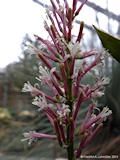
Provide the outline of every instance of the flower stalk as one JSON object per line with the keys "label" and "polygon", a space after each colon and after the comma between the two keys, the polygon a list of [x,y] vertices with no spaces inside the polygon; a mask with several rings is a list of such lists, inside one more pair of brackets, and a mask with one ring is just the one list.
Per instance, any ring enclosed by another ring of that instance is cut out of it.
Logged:
{"label": "flower stalk", "polygon": [[[78,15],[84,5],[88,1],[86,0],[77,7],[78,3],[78,0],[73,0],[71,9],[67,0],[64,0],[64,6],[61,5],[59,0],[54,1],[50,0],[51,4],[51,8],[47,10],[47,16],[51,22],[50,26],[45,20],[45,29],[48,33],[50,37],[50,40],[45,40],[39,36],[35,35],[35,38],[40,42],[45,45],[47,49],[47,53],[46,53],[35,47],[32,47],[33,50],[38,57],[42,63],[39,69],[39,75],[36,79],[39,81],[40,85],[46,85],[49,89],[50,95],[31,85],[30,82],[25,83],[22,92],[30,92],[34,98],[32,104],[38,107],[48,118],[53,128],[54,134],[38,133],[31,131],[27,133],[24,133],[25,140],[28,140],[30,144],[38,138],[46,138],[58,141],[59,145],[67,151],[68,160],[75,160],[80,157],[82,151],[90,142],[96,135],[101,129],[105,120],[113,113],[108,107],[103,107],[103,110],[96,115],[93,110],[98,106],[92,101],[104,95],[104,86],[109,83],[109,79],[104,77],[100,80],[96,81],[96,83],[92,85],[88,84],[84,84],[82,81],[83,77],[85,77],[87,73],[92,73],[91,71],[99,64],[103,61],[102,54],[99,54],[96,50],[85,51],[81,51],[81,42],[83,37],[83,33],[84,23],[81,21],[78,33],[75,40],[72,30],[75,17]],[[77,122],[79,113],[81,110],[81,104],[83,104],[90,99],[90,105],[88,106],[86,116],[83,120],[81,125],[79,126]],[[79,140],[77,148],[74,144],[75,140],[75,133],[77,128],[80,128],[80,133]],[[76,69],[76,63],[78,59],[82,62]],[[86,59],[92,56],[92,60],[87,61]],[[54,68],[53,62],[57,65]]]}

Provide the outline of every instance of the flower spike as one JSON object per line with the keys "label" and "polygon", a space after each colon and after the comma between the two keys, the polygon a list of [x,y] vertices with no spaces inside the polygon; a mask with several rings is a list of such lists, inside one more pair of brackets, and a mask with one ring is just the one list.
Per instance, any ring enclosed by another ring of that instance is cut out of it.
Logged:
{"label": "flower spike", "polygon": [[[47,18],[44,22],[44,28],[48,33],[49,37],[48,39],[44,39],[36,35],[34,35],[37,41],[44,46],[45,46],[44,51],[39,47],[31,46],[30,48],[38,57],[41,62],[39,68],[39,72],[37,77],[38,85],[34,86],[29,82],[25,83],[22,92],[30,92],[34,98],[32,104],[38,107],[47,117],[56,135],[51,135],[44,133],[37,133],[36,131],[32,131],[24,133],[24,137],[23,141],[27,140],[29,144],[36,141],[38,139],[45,138],[55,140],[57,140],[59,144],[62,148],[66,149],[68,157],[68,160],[72,160],[80,157],[82,151],[90,142],[101,129],[104,124],[103,122],[110,116],[111,116],[112,112],[108,107],[104,107],[101,111],[97,106],[96,102],[99,97],[104,96],[104,89],[107,84],[109,84],[109,78],[98,76],[99,72],[96,72],[95,67],[103,62],[103,60],[105,57],[103,52],[91,49],[90,51],[82,51],[81,43],[83,36],[84,22],[81,22],[79,28],[77,38],[73,33],[74,22],[76,17],[80,12],[87,0],[83,1],[79,7],[78,5],[80,0],[73,0],[70,7],[68,0],[63,0],[63,5],[60,0],[50,0],[51,6],[46,10]],[[78,123],[78,116],[82,115],[78,113],[82,111],[82,110],[86,101],[90,104],[84,109],[87,109],[85,117],[82,119],[81,123]],[[84,80],[87,76],[91,75],[94,80],[89,84],[84,83]],[[75,137],[77,128],[80,128],[78,137],[77,139],[79,140],[78,145],[74,145]],[[98,113],[95,112],[97,109]],[[74,151],[76,147],[76,152]]]}

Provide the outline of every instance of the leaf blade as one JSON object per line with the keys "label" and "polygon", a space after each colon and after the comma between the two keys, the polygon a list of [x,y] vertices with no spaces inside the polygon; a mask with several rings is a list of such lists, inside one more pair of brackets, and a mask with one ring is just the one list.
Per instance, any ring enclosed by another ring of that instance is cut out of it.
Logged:
{"label": "leaf blade", "polygon": [[98,36],[99,37],[104,48],[108,50],[111,55],[120,63],[120,39],[117,38],[99,29],[93,25],[94,29],[95,29]]}

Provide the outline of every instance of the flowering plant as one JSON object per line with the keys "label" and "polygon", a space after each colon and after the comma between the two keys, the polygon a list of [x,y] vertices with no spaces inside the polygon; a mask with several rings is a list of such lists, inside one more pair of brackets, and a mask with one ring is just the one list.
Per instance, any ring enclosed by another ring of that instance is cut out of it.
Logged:
{"label": "flowering plant", "polygon": [[[42,64],[39,68],[39,75],[37,78],[38,81],[44,85],[48,86],[51,92],[51,96],[40,90],[36,87],[31,85],[30,82],[25,83],[22,92],[29,92],[35,97],[32,104],[37,106],[47,116],[53,128],[55,135],[51,135],[42,133],[38,133],[35,131],[31,131],[27,133],[24,133],[25,140],[29,140],[29,144],[38,138],[46,138],[56,140],[58,140],[59,145],[67,150],[68,160],[74,160],[80,157],[83,148],[88,144],[101,128],[103,124],[102,122],[106,120],[106,119],[112,112],[108,107],[104,107],[101,111],[97,107],[97,105],[94,100],[95,99],[104,95],[104,86],[109,83],[109,79],[104,77],[96,81],[94,85],[92,86],[89,84],[86,85],[82,83],[82,80],[86,74],[92,71],[94,67],[101,63],[103,60],[103,54],[98,52],[94,50],[83,52],[81,50],[80,43],[83,36],[83,29],[85,23],[81,22],[77,37],[74,37],[72,31],[73,25],[75,18],[79,13],[87,0],[86,0],[78,7],[78,0],[74,0],[71,8],[66,0],[64,0],[64,7],[61,5],[59,0],[54,1],[50,0],[52,6],[47,11],[47,15],[51,23],[49,26],[45,20],[45,30],[49,33],[51,40],[46,40],[36,35],[35,36],[36,39],[44,44],[47,48],[48,53],[45,52],[32,46],[31,49],[37,54],[39,58],[45,66],[45,68]],[[90,99],[90,103],[91,102],[86,113],[85,119],[83,121],[80,127],[79,132],[80,136],[79,137],[78,147],[76,149],[74,145],[75,135],[75,131],[78,126],[76,122],[82,104]],[[81,65],[76,69],[76,63],[79,59],[81,61]],[[96,109],[100,112],[95,115],[94,111]],[[52,61],[56,63],[56,67],[53,67]],[[93,58],[89,60],[90,56]]]}

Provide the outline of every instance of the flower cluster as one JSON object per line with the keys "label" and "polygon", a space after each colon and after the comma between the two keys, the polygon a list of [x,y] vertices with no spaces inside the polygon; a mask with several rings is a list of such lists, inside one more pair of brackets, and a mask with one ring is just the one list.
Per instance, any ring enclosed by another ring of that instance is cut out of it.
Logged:
{"label": "flower cluster", "polygon": [[[59,0],[50,0],[52,7],[48,8],[46,13],[51,22],[50,26],[45,20],[45,28],[49,35],[51,39],[50,40],[46,40],[36,35],[35,34],[35,38],[47,47],[47,53],[39,49],[32,47],[31,48],[38,56],[42,63],[42,64],[39,68],[39,75],[36,79],[43,85],[47,85],[52,95],[45,93],[34,86],[31,85],[30,82],[25,83],[22,92],[29,92],[35,97],[32,104],[38,106],[41,111],[41,108],[48,118],[53,128],[56,135],[50,135],[38,133],[32,131],[28,133],[24,133],[25,140],[29,140],[29,144],[37,138],[44,138],[57,139],[59,143],[62,147],[66,146],[69,160],[76,157],[78,158],[80,155],[82,150],[91,140],[101,128],[103,124],[103,122],[112,112],[108,107],[104,107],[102,111],[100,111],[98,115],[94,115],[94,109],[98,107],[93,102],[92,100],[104,95],[104,86],[109,83],[109,79],[104,77],[101,79],[95,81],[97,82],[93,85],[88,84],[86,85],[82,83],[82,79],[84,78],[87,73],[91,72],[92,69],[102,62],[103,58],[103,55],[94,50],[83,52],[81,50],[80,43],[82,39],[83,35],[83,29],[85,23],[81,22],[77,37],[75,39],[72,32],[73,24],[74,19],[79,13],[87,0],[85,0],[82,4],[78,3],[78,0],[74,0],[71,8],[66,0],[64,0],[64,7],[62,7]],[[74,147],[75,129],[78,127],[76,122],[81,105],[82,104],[91,99],[91,103],[86,114],[86,116],[83,122],[80,127],[80,133],[84,136],[80,137],[80,141],[77,148]],[[76,72],[76,63],[79,59],[80,63],[81,63]],[[56,63],[56,67],[53,66],[53,62]],[[45,67],[42,66],[45,65]]]}

